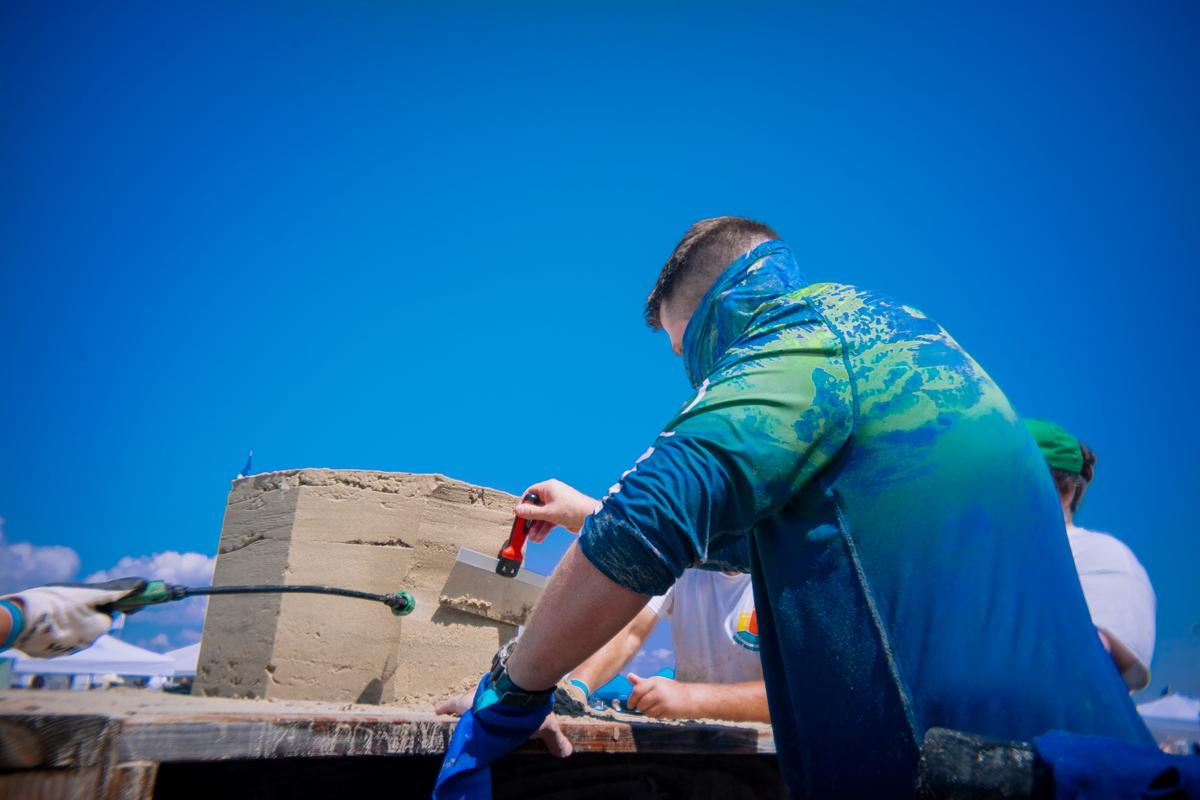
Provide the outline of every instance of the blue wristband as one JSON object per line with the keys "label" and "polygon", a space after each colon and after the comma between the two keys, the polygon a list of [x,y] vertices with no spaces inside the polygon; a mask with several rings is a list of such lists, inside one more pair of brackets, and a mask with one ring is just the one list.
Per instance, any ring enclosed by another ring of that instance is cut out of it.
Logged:
{"label": "blue wristband", "polygon": [[11,618],[11,629],[9,635],[0,646],[0,651],[6,650],[13,646],[24,628],[25,622],[24,614],[20,606],[14,602],[6,599],[0,599],[0,608],[7,610]]}
{"label": "blue wristband", "polygon": [[571,678],[570,682],[581,689],[589,702],[591,698],[591,690],[585,682],[576,678]]}

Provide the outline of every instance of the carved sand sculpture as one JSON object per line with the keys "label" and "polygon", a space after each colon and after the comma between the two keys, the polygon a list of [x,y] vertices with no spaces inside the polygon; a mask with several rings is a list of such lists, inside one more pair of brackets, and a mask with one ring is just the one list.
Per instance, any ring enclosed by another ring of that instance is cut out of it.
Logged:
{"label": "carved sand sculpture", "polygon": [[315,595],[216,596],[209,603],[193,693],[209,696],[397,704],[425,707],[429,701],[473,686],[499,646],[515,634],[515,626],[439,605],[439,599],[460,547],[495,553],[506,538],[512,520],[513,496],[438,475],[307,469],[263,474],[235,481],[229,496],[220,539],[213,584],[275,583],[318,584],[382,593],[406,590],[416,598],[415,612],[398,618],[383,604]]}

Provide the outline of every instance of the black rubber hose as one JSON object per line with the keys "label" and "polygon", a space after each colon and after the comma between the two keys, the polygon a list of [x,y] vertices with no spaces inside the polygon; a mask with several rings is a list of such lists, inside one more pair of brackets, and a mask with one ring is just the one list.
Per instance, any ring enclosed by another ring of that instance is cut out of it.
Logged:
{"label": "black rubber hose", "polygon": [[402,615],[410,612],[415,604],[413,598],[406,591],[390,595],[385,595],[345,589],[312,585],[226,585],[207,587],[173,587],[182,597],[198,595],[301,593],[333,595],[382,602],[395,612]]}

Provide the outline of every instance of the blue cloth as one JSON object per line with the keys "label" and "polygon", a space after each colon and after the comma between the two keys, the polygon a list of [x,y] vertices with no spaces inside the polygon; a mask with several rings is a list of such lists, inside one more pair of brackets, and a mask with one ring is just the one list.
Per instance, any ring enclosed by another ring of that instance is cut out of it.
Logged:
{"label": "blue cloth", "polygon": [[460,718],[446,751],[442,767],[437,779],[433,795],[434,800],[485,800],[492,797],[490,764],[522,745],[539,728],[553,708],[553,697],[538,707],[520,708],[497,703],[490,675],[485,673],[476,691],[472,708]]}
{"label": "blue cloth", "polygon": [[1167,755],[1151,745],[1134,745],[1106,738],[1076,735],[1060,731],[1054,731],[1034,739],[1034,743],[1038,758],[1052,769],[1053,797],[1057,800],[1125,800],[1129,798],[1143,798],[1159,800],[1184,800],[1188,798],[1200,798],[1200,756],[1179,756]]}
{"label": "blue cloth", "polygon": [[806,284],[789,248],[773,240],[733,262],[702,298],[683,335],[684,366],[697,390],[583,525],[580,550],[604,575],[636,593],[661,595],[686,568],[709,564],[751,567],[769,706],[783,775],[793,796],[907,796],[913,792],[920,743],[929,727],[944,727],[1001,739],[1025,741],[1055,728],[1148,744],[1152,741],[1091,622],[1072,559],[1055,488],[1037,446],[998,386],[943,328],[918,310],[868,290],[837,284]]}

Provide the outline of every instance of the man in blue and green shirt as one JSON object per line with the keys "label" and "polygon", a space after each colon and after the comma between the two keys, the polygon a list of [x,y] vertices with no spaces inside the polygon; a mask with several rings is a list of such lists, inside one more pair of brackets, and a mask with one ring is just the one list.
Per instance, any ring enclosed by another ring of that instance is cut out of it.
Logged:
{"label": "man in blue and green shirt", "polygon": [[[929,727],[947,727],[993,737],[1027,740],[1052,728],[1150,742],[1118,675],[1095,636],[1065,538],[1055,492],[1037,448],[997,385],[943,328],[913,308],[851,285],[807,283],[786,244],[766,225],[730,216],[693,224],[664,267],[645,309],[650,326],[665,329],[696,391],[584,523],[580,541],[566,553],[516,645],[498,657],[455,736],[441,777],[442,796],[452,796],[458,770],[486,764],[546,717],[545,691],[624,626],[652,595],[663,593],[689,566],[740,567],[752,572],[764,675],[781,768],[793,795],[901,797],[913,791],[919,746]],[[520,505],[517,513],[550,521],[577,513],[567,494],[543,493],[544,506]]]}

